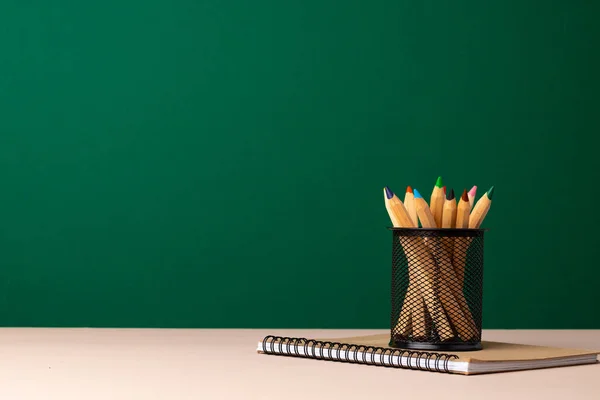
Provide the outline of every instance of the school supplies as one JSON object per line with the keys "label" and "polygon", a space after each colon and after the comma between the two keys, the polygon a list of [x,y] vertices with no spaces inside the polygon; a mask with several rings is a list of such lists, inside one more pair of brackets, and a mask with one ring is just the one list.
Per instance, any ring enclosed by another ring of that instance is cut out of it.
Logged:
{"label": "school supplies", "polygon": [[[435,225],[440,228],[442,223],[442,218],[443,208],[445,197],[445,186],[443,189],[442,178],[440,175],[437,180],[432,192],[431,196],[430,201],[431,212],[435,221]],[[416,198],[416,192],[415,195]]]}
{"label": "school supplies", "polygon": [[470,209],[472,209],[477,190],[477,186],[473,186],[468,193],[468,200],[470,205]]}
{"label": "school supplies", "polygon": [[480,199],[475,205],[472,210],[469,221],[469,228],[479,228],[487,214],[491,206],[494,189],[493,185]]}
{"label": "school supplies", "polygon": [[[394,239],[392,281],[393,293],[402,293],[404,303],[398,313],[399,317],[392,336],[385,334],[327,339],[319,338],[287,337],[270,335],[258,342],[257,352],[263,354],[411,369],[469,375],[596,363],[599,351],[560,348],[487,341],[480,342],[480,351],[461,351],[475,349],[464,345],[473,340],[480,341],[481,313],[476,324],[471,314],[470,305],[474,304],[481,309],[481,304],[476,304],[481,297],[477,291],[467,303],[465,297],[468,290],[461,283],[464,278],[465,256],[469,248],[469,268],[476,268],[482,264],[483,232],[480,228],[484,219],[490,210],[494,189],[488,190],[473,207],[472,214],[468,194],[465,188],[457,204],[453,189],[446,190],[439,225],[431,209],[417,189],[407,188],[404,204],[387,186],[383,191],[385,206],[393,226]],[[443,351],[435,347],[398,346],[396,334],[418,341],[421,336],[433,334],[441,343],[456,347],[443,347]],[[408,276],[404,286],[398,284],[397,276],[405,272]],[[423,228],[417,228],[419,220]],[[475,285],[476,291],[483,287]]]}
{"label": "school supplies", "polygon": [[[418,190],[414,189],[413,190],[415,201],[415,205],[418,217],[421,224],[424,228],[434,228],[438,226],[433,213],[426,202],[421,195]],[[440,211],[438,213],[441,222],[443,208],[440,207]],[[443,202],[439,204],[443,206]]]}
{"label": "school supplies", "polygon": [[384,188],[386,207],[389,215],[393,215],[395,219],[395,226],[404,227],[414,227],[417,225],[413,225],[412,221],[406,209],[402,203],[394,193],[388,188],[388,187]]}
{"label": "school supplies", "polygon": [[469,222],[470,212],[470,208],[469,199],[465,188],[458,203],[457,210],[455,227],[461,229],[468,228]]}
{"label": "school supplies", "polygon": [[351,363],[466,375],[528,370],[553,367],[562,367],[596,363],[599,351],[538,346],[498,342],[483,342],[483,350],[475,352],[438,352],[407,350],[389,347],[389,334],[378,334],[353,337],[333,338],[313,338],[266,336],[257,344],[257,352],[262,354],[309,358],[310,359]]}
{"label": "school supplies", "polygon": [[406,192],[405,195],[404,204],[410,216],[414,226],[418,228],[418,219],[415,206],[414,199],[413,188],[412,190],[411,186],[407,186]]}
{"label": "school supplies", "polygon": [[[466,234],[460,237],[440,233],[435,235],[398,234],[408,270],[408,286],[403,299],[396,326],[392,328],[393,334],[397,332],[399,344],[422,340],[426,342],[433,337],[438,337],[433,341],[448,342],[458,338],[462,344],[470,344],[476,349],[479,345],[481,318],[476,322],[466,298],[464,290],[467,253],[473,239]],[[479,228],[491,206],[493,187],[474,205],[472,214],[468,191],[464,190],[457,205],[453,189],[446,190],[442,183],[442,178],[438,177],[431,198],[431,207],[417,189],[408,186],[405,196],[405,203],[410,203],[411,212],[413,208],[422,229],[442,229],[446,230]],[[406,207],[387,186],[384,190],[387,211],[395,228],[417,228],[417,225]],[[470,191],[473,196],[476,191],[476,185]]]}
{"label": "school supplies", "polygon": [[446,194],[446,199],[444,203],[442,221],[442,228],[455,228],[457,211],[457,207],[454,192],[452,188],[449,193]]}
{"label": "school supplies", "polygon": [[[457,206],[453,189],[450,189],[450,192],[446,193],[446,199],[444,203],[442,221],[442,228],[446,229],[450,229],[455,228],[457,211]],[[446,254],[446,261],[451,265],[452,263],[451,258],[453,254],[454,240],[455,239],[446,237],[441,239],[445,254]]]}

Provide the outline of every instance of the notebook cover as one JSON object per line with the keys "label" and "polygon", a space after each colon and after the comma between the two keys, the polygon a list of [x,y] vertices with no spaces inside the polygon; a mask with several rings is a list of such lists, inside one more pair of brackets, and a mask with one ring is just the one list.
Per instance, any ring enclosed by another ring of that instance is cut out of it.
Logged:
{"label": "notebook cover", "polygon": [[[510,343],[489,341],[482,341],[482,350],[477,351],[459,352],[455,351],[451,352],[439,352],[445,354],[453,354],[460,358],[454,361],[474,362],[517,361],[529,361],[564,358],[565,357],[587,355],[599,354],[600,351],[594,351],[581,349],[561,348]],[[318,339],[318,340],[353,344],[389,348],[389,334],[380,334],[376,335],[360,336],[354,337]]]}

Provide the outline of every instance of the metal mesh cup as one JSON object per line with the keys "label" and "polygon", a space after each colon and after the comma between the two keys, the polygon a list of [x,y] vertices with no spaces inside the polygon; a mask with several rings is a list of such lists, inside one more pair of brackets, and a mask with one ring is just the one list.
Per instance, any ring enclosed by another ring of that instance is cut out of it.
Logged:
{"label": "metal mesh cup", "polygon": [[391,324],[390,346],[410,349],[467,351],[481,349],[484,235],[484,229],[459,229],[391,228],[393,236],[392,255]]}

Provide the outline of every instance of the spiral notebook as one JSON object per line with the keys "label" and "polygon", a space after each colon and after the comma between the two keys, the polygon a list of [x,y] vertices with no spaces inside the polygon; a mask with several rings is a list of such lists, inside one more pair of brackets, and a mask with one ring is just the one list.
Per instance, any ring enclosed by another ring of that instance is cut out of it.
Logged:
{"label": "spiral notebook", "polygon": [[315,339],[268,336],[258,343],[257,352],[266,354],[362,364],[468,375],[568,366],[597,363],[597,356],[600,351],[538,346],[498,342],[482,342],[483,350],[471,352],[432,352],[392,348],[388,346],[389,334],[363,336],[331,339]]}

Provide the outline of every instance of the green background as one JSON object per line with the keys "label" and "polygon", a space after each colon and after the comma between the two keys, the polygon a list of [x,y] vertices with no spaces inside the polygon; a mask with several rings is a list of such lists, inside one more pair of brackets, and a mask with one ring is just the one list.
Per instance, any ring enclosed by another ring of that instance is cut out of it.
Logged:
{"label": "green background", "polygon": [[206,1],[162,0],[58,1],[4,0],[0,6],[0,322],[4,326],[389,328],[391,237],[381,191],[384,184],[401,193],[408,183],[428,196],[438,175],[457,190],[477,184],[480,196],[491,184],[497,189],[487,221],[483,326],[487,328],[600,328],[598,240],[598,134],[600,130],[599,2],[589,1],[368,1],[300,0]]}

